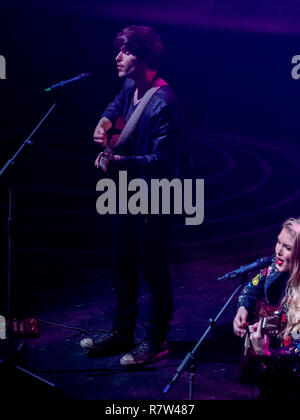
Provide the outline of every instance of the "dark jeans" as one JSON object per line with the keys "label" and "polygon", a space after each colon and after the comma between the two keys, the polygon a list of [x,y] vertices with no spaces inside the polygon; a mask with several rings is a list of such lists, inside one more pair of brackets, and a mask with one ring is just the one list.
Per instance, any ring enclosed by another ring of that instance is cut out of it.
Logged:
{"label": "dark jeans", "polygon": [[151,303],[151,312],[148,331],[148,338],[159,344],[165,339],[170,329],[170,323],[173,311],[173,295],[171,281],[168,268],[168,239],[171,221],[169,216],[157,216],[151,215],[146,217],[141,215],[117,215],[112,218],[113,230],[113,261],[115,273],[116,316],[115,327],[128,336],[133,335],[136,327],[136,322],[139,312],[137,303],[139,291],[139,273],[140,269],[150,289]]}

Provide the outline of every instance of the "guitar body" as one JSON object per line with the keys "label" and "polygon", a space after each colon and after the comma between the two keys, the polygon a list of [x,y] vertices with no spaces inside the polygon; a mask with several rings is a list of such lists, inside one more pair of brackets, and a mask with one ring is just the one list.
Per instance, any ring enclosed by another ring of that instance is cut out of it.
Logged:
{"label": "guitar body", "polygon": [[[257,303],[256,308],[256,314],[254,323],[261,320],[262,334],[266,334],[270,337],[276,337],[279,333],[282,327],[283,316],[283,312],[275,306],[267,304],[263,299]],[[259,374],[255,356],[253,355],[251,347],[250,335],[248,331],[245,337],[243,349],[243,353],[241,359],[238,375],[238,379],[240,382],[254,384],[259,380]]]}
{"label": "guitar body", "polygon": [[117,145],[120,134],[124,127],[126,123],[126,122],[124,118],[125,117],[119,116],[116,121],[114,125],[109,131],[108,145],[106,147],[104,151],[100,153],[97,159],[98,159],[98,165],[104,173],[107,173],[111,160],[113,160],[113,150],[116,146]]}

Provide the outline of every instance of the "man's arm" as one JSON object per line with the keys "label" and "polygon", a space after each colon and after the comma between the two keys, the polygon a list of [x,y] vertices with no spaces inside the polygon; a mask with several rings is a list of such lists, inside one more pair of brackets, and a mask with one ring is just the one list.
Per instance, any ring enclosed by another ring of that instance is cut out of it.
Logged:
{"label": "man's arm", "polygon": [[155,168],[165,169],[168,170],[176,161],[178,130],[182,117],[180,108],[173,105],[165,105],[152,119],[148,129],[151,129],[151,153],[141,155],[127,156],[115,156],[115,160],[120,160],[122,169],[134,168],[145,172],[146,173],[150,170],[155,170]]}
{"label": "man's arm", "polygon": [[104,147],[107,145],[108,139],[108,133],[107,135],[108,130],[112,127],[112,123],[108,118],[104,117],[102,117],[98,123],[95,129],[94,134],[94,141],[98,143]]}

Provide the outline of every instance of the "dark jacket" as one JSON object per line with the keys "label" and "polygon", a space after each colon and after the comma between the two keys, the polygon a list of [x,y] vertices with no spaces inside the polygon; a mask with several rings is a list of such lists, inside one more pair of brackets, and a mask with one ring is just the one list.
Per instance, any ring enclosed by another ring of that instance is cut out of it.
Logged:
{"label": "dark jacket", "polygon": [[[184,116],[182,108],[173,90],[170,86],[167,85],[160,88],[158,92],[151,98],[140,119],[134,132],[128,142],[115,150],[115,154],[120,154],[126,158],[119,169],[135,170],[135,175],[150,175],[156,177],[178,177],[182,160],[188,158],[186,151],[184,121]],[[118,116],[123,116],[127,122],[134,110],[132,102],[134,92],[136,86],[134,81],[130,79],[126,79],[121,91],[107,107],[101,116],[107,118],[114,124]]]}
{"label": "dark jacket", "polygon": [[276,268],[276,262],[274,257],[272,264],[268,267],[260,271],[258,275],[251,280],[244,288],[241,293],[238,300],[238,306],[244,306],[251,314],[255,310],[257,301],[263,298],[271,305],[278,306],[283,298],[286,286],[289,276],[289,272],[279,272]]}

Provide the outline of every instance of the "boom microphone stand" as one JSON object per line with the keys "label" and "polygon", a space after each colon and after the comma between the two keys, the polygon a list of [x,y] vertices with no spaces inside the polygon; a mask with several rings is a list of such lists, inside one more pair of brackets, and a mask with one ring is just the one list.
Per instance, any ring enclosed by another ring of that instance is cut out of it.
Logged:
{"label": "boom microphone stand", "polygon": [[[8,186],[8,204],[9,212],[7,229],[8,227],[8,281],[7,304],[7,319],[8,321],[7,336],[8,351],[6,363],[9,373],[13,370],[18,370],[40,381],[53,388],[56,388],[55,384],[48,381],[17,365],[15,359],[13,348],[13,323],[12,308],[13,300],[12,295],[14,275],[13,240],[14,229],[13,226],[13,212],[14,202],[13,189],[11,179],[9,179]],[[32,138],[39,128],[54,110],[56,104],[55,101],[39,122],[28,137],[17,151],[5,164],[0,171],[0,177],[4,174],[9,167],[15,164],[15,160],[19,155],[26,145],[32,145],[33,143]],[[44,89],[45,92],[51,92],[58,88],[63,88],[66,84],[70,84],[81,80],[91,76],[91,73],[84,73],[71,79],[65,80]]]}
{"label": "boom microphone stand", "polygon": [[163,391],[164,395],[168,393],[174,385],[177,380],[184,371],[189,367],[189,400],[193,400],[194,394],[194,378],[197,366],[196,367],[195,355],[197,351],[201,344],[213,328],[220,317],[236,294],[241,288],[244,284],[240,284],[235,290],[233,294],[230,297],[217,315],[214,319],[210,318],[209,321],[209,326],[199,340],[192,350],[192,351],[187,353],[187,354],[177,369],[176,373],[173,377],[169,384],[167,385]]}
{"label": "boom microphone stand", "polygon": [[197,351],[201,344],[207,336],[230,303],[239,290],[243,287],[246,281],[248,274],[258,269],[263,268],[270,264],[272,257],[264,257],[249,265],[243,266],[236,270],[226,274],[226,275],[218,279],[218,281],[224,281],[235,278],[240,278],[241,283],[234,291],[220,311],[214,319],[210,318],[209,321],[210,324],[191,352],[189,351],[177,369],[176,373],[168,384],[163,391],[164,395],[168,393],[174,385],[177,380],[187,367],[189,367],[189,400],[193,400],[194,394],[194,378],[197,366],[195,360],[195,355]]}
{"label": "boom microphone stand", "polygon": [[[8,222],[7,226],[8,234],[8,279],[7,312],[7,319],[8,323],[7,334],[7,345],[8,350],[6,363],[9,370],[16,369],[35,378],[52,387],[55,388],[54,384],[17,365],[15,361],[15,357],[13,351],[13,322],[12,307],[13,302],[12,295],[14,275],[14,247],[13,236],[14,232],[13,221],[13,215],[14,199],[12,183],[9,178],[8,193]],[[25,146],[33,144],[32,137],[56,106],[56,103],[54,103],[40,121],[29,136],[13,156],[6,163],[0,171],[0,178],[9,167],[15,164],[15,160],[21,152]]]}

